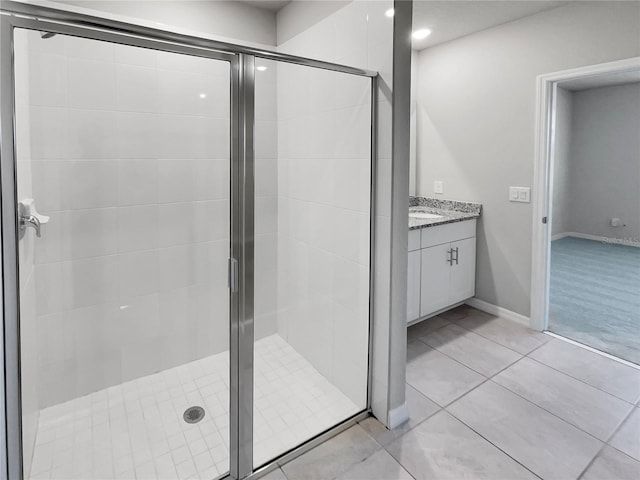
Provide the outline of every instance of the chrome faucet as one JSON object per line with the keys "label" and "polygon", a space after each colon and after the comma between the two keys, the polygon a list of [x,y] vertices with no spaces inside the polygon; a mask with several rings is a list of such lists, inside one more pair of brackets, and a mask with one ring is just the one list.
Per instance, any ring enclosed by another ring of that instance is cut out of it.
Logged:
{"label": "chrome faucet", "polygon": [[26,232],[26,228],[30,227],[34,229],[37,237],[41,237],[41,225],[45,224],[49,221],[49,217],[39,214],[36,210],[33,199],[26,199],[18,203],[18,218],[19,238],[22,239]]}

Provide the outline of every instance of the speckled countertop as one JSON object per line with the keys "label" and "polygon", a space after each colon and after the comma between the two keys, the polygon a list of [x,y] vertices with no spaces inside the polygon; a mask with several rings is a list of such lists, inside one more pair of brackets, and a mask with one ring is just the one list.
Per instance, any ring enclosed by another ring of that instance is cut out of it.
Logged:
{"label": "speckled countertop", "polygon": [[[477,203],[455,201],[451,200],[444,200],[427,197],[410,197],[410,203],[408,225],[411,230],[451,223],[478,218],[481,213],[482,205]],[[438,218],[419,218],[412,213],[426,213],[440,216]]]}

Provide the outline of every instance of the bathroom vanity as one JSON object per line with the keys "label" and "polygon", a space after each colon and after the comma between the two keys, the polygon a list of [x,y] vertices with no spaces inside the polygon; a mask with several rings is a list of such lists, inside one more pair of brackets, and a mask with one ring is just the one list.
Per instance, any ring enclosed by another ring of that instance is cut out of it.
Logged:
{"label": "bathroom vanity", "polygon": [[451,201],[420,197],[411,197],[409,215],[408,258],[408,276],[407,323],[412,324],[438,314],[456,306],[475,295],[476,232],[476,222],[481,212],[481,205],[475,203]]}

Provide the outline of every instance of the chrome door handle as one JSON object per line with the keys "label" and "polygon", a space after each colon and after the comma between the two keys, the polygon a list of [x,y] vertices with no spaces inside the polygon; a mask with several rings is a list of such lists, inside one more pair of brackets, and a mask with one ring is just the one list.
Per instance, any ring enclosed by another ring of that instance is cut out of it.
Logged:
{"label": "chrome door handle", "polygon": [[458,265],[459,255],[459,251],[458,247],[454,248],[456,249],[452,249],[452,253],[455,250],[455,258],[452,258],[452,263],[454,259],[456,263],[456,265]]}
{"label": "chrome door handle", "polygon": [[453,263],[453,249],[449,249],[448,251],[447,249],[447,261],[451,266]]}

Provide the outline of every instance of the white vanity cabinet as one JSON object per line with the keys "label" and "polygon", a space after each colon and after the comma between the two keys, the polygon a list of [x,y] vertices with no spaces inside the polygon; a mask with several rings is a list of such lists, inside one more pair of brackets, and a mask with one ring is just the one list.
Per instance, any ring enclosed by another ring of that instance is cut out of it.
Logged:
{"label": "white vanity cabinet", "polygon": [[476,219],[461,221],[409,231],[409,237],[407,322],[435,314],[474,296],[475,292],[476,230]]}

